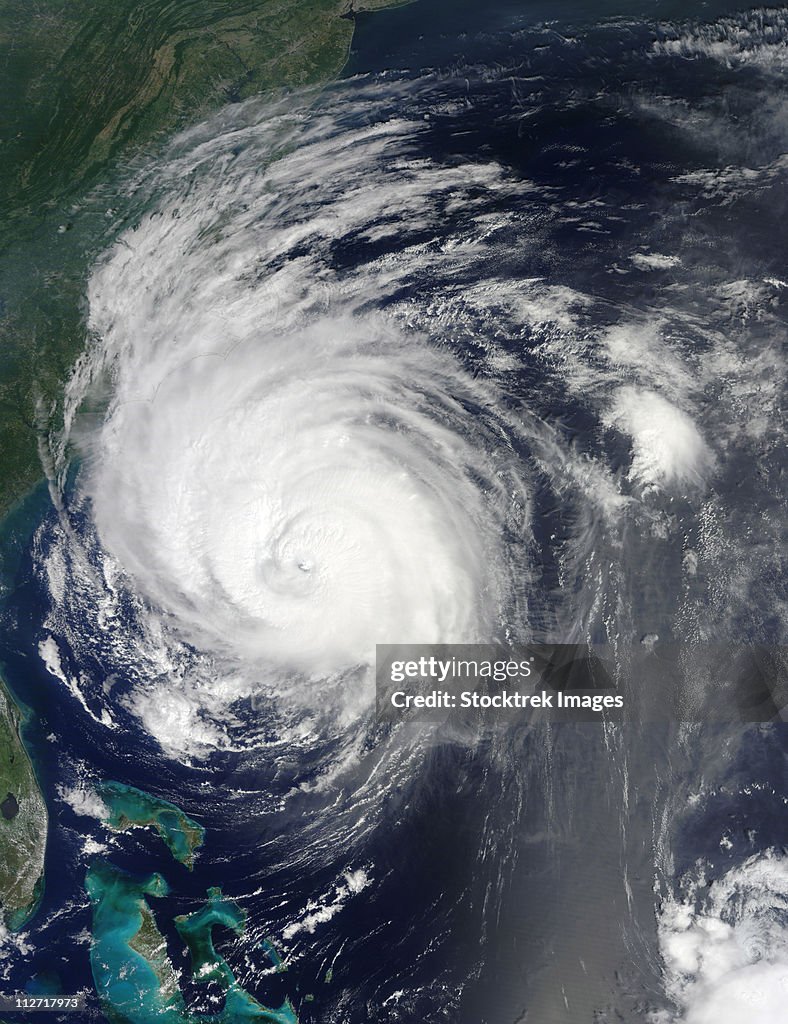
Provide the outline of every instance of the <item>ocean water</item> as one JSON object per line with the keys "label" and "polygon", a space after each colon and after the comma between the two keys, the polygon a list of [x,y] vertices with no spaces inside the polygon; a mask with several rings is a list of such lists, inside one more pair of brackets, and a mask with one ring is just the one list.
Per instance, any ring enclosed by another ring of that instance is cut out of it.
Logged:
{"label": "ocean water", "polygon": [[[621,650],[655,636],[691,647],[720,640],[779,648],[785,637],[784,506],[785,240],[777,230],[785,205],[787,11],[712,6],[604,7],[418,4],[359,18],[345,79],[318,95],[232,107],[134,168],[116,190],[122,215],[88,284],[90,344],[67,389],[67,421],[48,494],[14,530],[15,572],[4,602],[2,661],[11,686],[34,713],[26,733],[51,813],[46,892],[40,910],[1,965],[7,992],[57,975],[64,991],[94,991],[89,952],[94,926],[84,875],[101,858],[143,880],[158,871],[170,890],[150,902],[189,1008],[217,1013],[222,987],[192,977],[175,917],[200,913],[213,886],[247,914],[245,932],[216,931],[216,947],[242,986],[269,1008],[290,1000],[302,1022],[424,1021],[457,1024],[704,1020],[770,1022],[788,959],[785,871],[785,723],[718,726],[672,722],[636,732],[608,724],[446,730],[381,727],[371,714],[369,659],[375,643],[401,640],[603,642]],[[206,830],[193,871],[176,862],[153,831],[111,833],[101,822],[100,781],[113,779],[175,804]],[[87,1020],[103,1019],[94,996]]]}

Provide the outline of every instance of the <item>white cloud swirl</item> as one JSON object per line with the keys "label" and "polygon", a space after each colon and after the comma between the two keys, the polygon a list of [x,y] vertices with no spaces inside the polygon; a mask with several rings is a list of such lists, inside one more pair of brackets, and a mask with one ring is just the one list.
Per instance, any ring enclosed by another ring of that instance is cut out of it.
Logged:
{"label": "white cloud swirl", "polygon": [[[73,378],[67,420],[85,455],[78,486],[96,530],[106,577],[135,600],[151,657],[170,679],[158,690],[134,693],[130,701],[167,746],[167,721],[211,746],[217,735],[188,709],[220,697],[225,703],[275,686],[357,672],[373,664],[376,642],[479,642],[526,630],[522,598],[527,571],[528,499],[521,466],[504,439],[518,430],[490,383],[475,379],[445,344],[380,305],[402,283],[397,264],[337,268],[332,248],[396,216],[409,230],[420,230],[459,189],[496,188],[503,176],[499,167],[474,164],[439,173],[427,165],[392,164],[387,150],[419,129],[399,121],[341,133],[332,117],[315,117],[306,128],[289,116],[217,135],[156,170],[163,195],[96,267],[89,284],[90,329],[96,341]],[[193,663],[184,675],[201,691],[183,702],[183,680],[173,693],[174,664],[188,647],[208,662],[197,685]],[[97,421],[73,413],[86,396],[99,392],[107,406]],[[299,145],[266,167],[260,160],[296,132]],[[357,674],[341,703],[359,706],[369,701],[369,677],[361,699]],[[168,655],[152,653],[164,640]]]}
{"label": "white cloud swirl", "polygon": [[[128,226],[94,268],[87,288],[91,342],[67,387],[63,454],[83,454],[75,487],[60,457],[59,521],[45,530],[39,567],[52,609],[45,627],[96,720],[119,724],[129,708],[172,753],[275,740],[250,731],[240,701],[292,703],[299,737],[308,737],[321,713],[346,723],[370,707],[369,671],[376,642],[625,639],[662,631],[676,597],[631,582],[671,558],[678,587],[683,543],[694,543],[692,517],[730,470],[728,462],[774,433],[782,362],[773,348],[720,328],[743,295],[758,318],[770,318],[771,288],[695,281],[708,313],[699,318],[672,285],[661,309],[616,300],[619,278],[630,294],[644,274],[630,263],[608,267],[611,295],[596,296],[588,266],[545,268],[578,204],[573,190],[529,182],[490,149],[455,152],[438,120],[465,123],[439,81],[425,78],[351,81],[320,97],[294,97],[283,106],[239,105],[180,137],[134,179],[123,206]],[[660,252],[636,223],[625,252]],[[703,538],[710,561],[722,550],[707,510]],[[720,579],[698,556],[692,580]],[[676,233],[675,267],[693,274]],[[758,561],[747,557],[740,572],[756,577]]]}

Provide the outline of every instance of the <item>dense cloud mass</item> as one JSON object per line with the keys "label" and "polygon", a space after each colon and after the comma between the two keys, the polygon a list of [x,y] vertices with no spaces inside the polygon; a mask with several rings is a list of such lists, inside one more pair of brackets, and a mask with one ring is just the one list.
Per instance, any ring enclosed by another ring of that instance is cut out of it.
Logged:
{"label": "dense cloud mass", "polygon": [[[690,1024],[740,1024],[743,1020],[756,1024],[773,1024],[783,1015],[788,989],[788,865],[784,858],[769,850],[714,880],[704,898],[699,892],[699,885],[683,900],[670,899],[662,909],[659,921],[660,945],[667,972],[667,989],[681,1010],[679,1019]],[[666,1021],[674,1017],[662,1013],[656,1019]]]}
{"label": "dense cloud mass", "polygon": [[[34,639],[42,665],[102,747],[133,737],[162,774],[181,772],[221,822],[241,822],[221,863],[236,862],[258,921],[316,973],[343,954],[347,987],[325,994],[325,1020],[418,1020],[518,1019],[559,1019],[568,1005],[601,1015],[612,995],[662,1024],[776,1020],[786,981],[785,863],[767,826],[778,800],[773,733],[723,724],[659,722],[642,732],[627,728],[386,731],[373,717],[375,644],[516,641],[605,644],[620,677],[637,686],[627,655],[667,644],[684,653],[730,642],[775,650],[785,637],[784,532],[785,243],[773,231],[785,191],[784,12],[763,12],[705,27],[612,22],[562,34],[542,25],[463,42],[474,55],[449,70],[360,76],[315,94],[233,105],[130,171],[118,219],[87,283],[88,343],[66,389],[64,430],[46,454],[55,509],[37,533],[32,568],[45,612]],[[81,765],[60,799],[75,814],[95,812]],[[383,934],[396,967],[383,980],[367,971]],[[715,698],[713,669],[688,681]],[[688,864],[716,877],[678,885]],[[754,670],[749,681],[768,705],[768,683]],[[739,754],[747,766],[729,787],[726,774]],[[686,657],[687,673],[714,660]],[[740,827],[718,838],[742,807]]]}
{"label": "dense cloud mass", "polygon": [[[89,518],[78,555],[74,530],[65,531],[46,556],[55,596],[74,570],[83,582],[62,598],[80,607],[69,621],[94,617],[117,624],[109,639],[119,659],[131,642],[120,622],[131,612],[144,684],[126,698],[166,747],[221,745],[223,708],[272,690],[308,700],[309,680],[333,680],[340,718],[369,705],[369,667],[376,642],[532,639],[634,639],[664,621],[679,594],[631,593],[632,577],[665,560],[669,544],[696,571],[700,520],[710,561],[722,556],[720,492],[737,459],[774,430],[768,414],[783,365],[772,346],[753,353],[749,332],[724,328],[742,301],[754,326],[763,326],[777,283],[724,281],[718,272],[691,266],[679,235],[670,253],[650,248],[641,206],[582,200],[584,183],[561,188],[531,180],[492,146],[455,148],[453,126],[469,120],[472,136],[498,98],[496,82],[480,82],[476,106],[467,107],[455,78],[347,83],[309,108],[294,98],[278,108],[249,104],[180,138],[164,159],[141,173],[132,186],[134,221],[95,268],[88,289],[92,341],[69,386],[66,433],[83,454],[76,498]],[[566,231],[595,236],[598,256],[568,262],[555,240]],[[631,298],[651,288],[653,275],[695,282],[692,291],[672,283],[660,310]],[[690,597],[681,613],[700,637],[699,606]],[[611,244],[629,208],[631,239]],[[503,127],[519,118],[518,109],[495,113]],[[52,664],[58,645],[45,638]]]}

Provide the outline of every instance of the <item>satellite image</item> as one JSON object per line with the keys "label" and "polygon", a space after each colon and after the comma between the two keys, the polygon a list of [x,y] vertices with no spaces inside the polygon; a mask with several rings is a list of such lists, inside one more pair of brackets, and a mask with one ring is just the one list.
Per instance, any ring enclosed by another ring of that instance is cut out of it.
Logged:
{"label": "satellite image", "polygon": [[784,411],[788,283],[788,9],[716,0],[488,0],[4,0],[0,15],[0,1024],[177,1024],[777,1024],[788,1021],[788,430]]}

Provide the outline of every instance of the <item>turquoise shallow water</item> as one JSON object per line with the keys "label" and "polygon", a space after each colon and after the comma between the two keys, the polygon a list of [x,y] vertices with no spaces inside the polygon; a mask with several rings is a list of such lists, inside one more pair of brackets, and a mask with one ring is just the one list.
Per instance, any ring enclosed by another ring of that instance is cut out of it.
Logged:
{"label": "turquoise shallow water", "polygon": [[[204,907],[192,914],[177,918],[175,922],[177,930],[188,946],[191,956],[194,975],[204,981],[212,980],[220,983],[226,992],[226,1004],[221,1020],[229,1022],[237,1020],[255,1019],[269,1021],[273,1024],[297,1024],[297,1017],[288,999],[278,1010],[264,1008],[239,986],[229,965],[215,949],[212,936],[215,927],[222,926],[230,929],[240,936],[245,930],[247,914],[233,901],[224,897],[220,888],[213,887],[208,890],[208,901]],[[281,967],[281,959],[268,941],[262,944],[277,970]]]}
{"label": "turquoise shallow water", "polygon": [[204,841],[204,829],[195,821],[186,815],[174,804],[146,793],[135,787],[111,781],[102,784],[99,788],[99,794],[109,810],[108,824],[115,829],[152,826],[162,838],[175,859],[188,867],[193,867],[194,852]]}
{"label": "turquoise shallow water", "polygon": [[245,927],[246,915],[234,901],[224,899],[220,888],[215,887],[208,890],[208,904],[196,913],[176,918],[176,927],[190,950],[194,972],[205,980],[216,980],[230,986],[234,983],[234,977],[228,964],[215,950],[212,940],[213,928],[217,925],[222,925],[241,935]]}
{"label": "turquoise shallow water", "polygon": [[[351,277],[400,262],[404,291],[399,307],[439,346],[453,346],[465,363],[482,374],[482,355],[473,337],[503,337],[500,375],[517,401],[553,426],[562,445],[554,464],[539,464],[562,485],[551,491],[541,470],[534,483],[535,558],[541,581],[529,598],[539,610],[554,591],[571,612],[576,598],[610,605],[645,636],[673,623],[673,593],[682,599],[682,628],[703,610],[701,591],[708,577],[726,635],[780,604],[772,600],[778,561],[772,559],[764,524],[780,522],[776,468],[760,440],[728,442],[727,390],[717,390],[717,369],[732,354],[743,371],[737,401],[768,393],[763,336],[771,328],[783,285],[760,285],[754,298],[726,299],[743,276],[756,282],[778,275],[784,246],[771,229],[782,208],[777,186],[737,198],[724,190],[733,170],[750,167],[757,153],[736,151],[736,123],[765,121],[763,161],[784,145],[761,111],[783,90],[751,65],[733,67],[655,50],[656,30],[646,25],[605,27],[567,42],[552,30],[500,40],[460,38],[447,23],[445,44],[421,22],[420,4],[390,18],[415,18],[413,32],[379,33],[380,55],[358,54],[358,68],[403,65],[419,69],[484,50],[469,93],[462,76],[399,83],[385,117],[404,115],[426,125],[396,151],[409,169],[430,166],[447,178],[479,153],[506,168],[511,191],[489,197],[470,191],[437,212],[423,203],[399,234],[371,216],[314,259],[341,295]],[[760,729],[727,767],[740,742],[698,732],[691,747],[656,732],[624,736],[612,749],[609,731],[508,734],[468,752],[445,743],[389,778],[378,768],[384,737],[333,790],[324,771],[332,750],[306,754],[300,745],[215,757],[209,771],[168,763],[129,711],[151,677],[135,642],[142,636],[127,606],[110,637],[93,628],[92,605],[74,598],[60,615],[42,568],[55,540],[46,532],[24,567],[9,653],[15,679],[41,721],[39,745],[58,828],[51,831],[52,868],[30,939],[37,958],[14,967],[16,985],[34,969],[69,962],[69,983],[92,988],[85,935],[85,839],[106,843],[104,826],[76,813],[57,796],[61,786],[91,776],[132,782],[165,795],[210,828],[192,874],[168,857],[152,827],[114,836],[112,860],[131,871],[125,925],[115,882],[92,904],[112,940],[112,921],[122,930],[147,902],[177,951],[174,916],[198,911],[208,886],[220,885],[250,913],[243,944],[223,941],[224,922],[201,922],[245,989],[278,1006],[285,985],[303,1022],[589,1020],[612,1000],[616,1019],[641,1019],[645,1007],[664,1007],[650,846],[655,821],[665,862],[679,875],[703,860],[710,876],[784,838],[778,740]],[[626,476],[629,454],[594,406],[629,379],[646,382],[686,362],[691,397],[709,383],[708,403],[690,410],[712,439],[722,438],[720,496],[700,517],[674,500],[656,499],[608,546],[603,522],[562,482],[565,464]],[[475,320],[467,301],[511,280],[574,289],[589,305],[565,325],[510,318],[487,299]],[[84,701],[49,677],[35,652],[47,622]],[[643,340],[642,364],[609,370],[611,323]],[[127,939],[114,933],[114,946],[96,924],[94,959],[111,986]],[[365,103],[361,111],[355,85],[341,86],[343,125],[388,123]],[[224,1020],[282,1020],[232,987]],[[260,966],[263,935],[280,936],[289,971],[279,977]],[[684,552],[719,524],[720,562],[712,544],[684,579]],[[69,524],[103,577],[83,509],[69,505]],[[259,708],[241,708],[234,737],[266,736]],[[137,1002],[111,1011],[116,1019],[148,1023],[153,1006],[144,990]],[[207,1016],[214,987],[184,983],[182,997]],[[364,868],[370,884],[360,895],[340,899],[345,871]],[[358,172],[368,194],[401,185],[386,170]],[[133,890],[156,867],[171,883],[172,897]],[[574,540],[590,547],[599,574],[574,575]],[[465,208],[489,226],[507,217],[494,245],[467,227]],[[332,180],[306,199],[321,218],[332,210]],[[282,254],[272,273],[313,256],[300,242]],[[312,930],[305,927],[313,901],[339,910]],[[461,237],[473,238],[473,249],[450,248],[445,267],[435,254]],[[771,438],[764,403],[751,416]],[[115,731],[100,723],[106,707],[117,722]],[[674,122],[681,111],[691,120],[691,134]],[[666,324],[644,333],[655,312]],[[698,803],[697,780],[713,795]],[[206,260],[214,255],[211,238],[203,236]],[[291,195],[282,200],[287,217],[294,216]],[[370,308],[384,303],[368,289]]]}
{"label": "turquoise shallow water", "polygon": [[169,1024],[180,1024],[189,1020],[180,990],[166,996],[161,988],[159,976],[151,963],[130,945],[143,923],[143,913],[147,904],[146,898],[166,895],[169,886],[159,873],[136,879],[106,862],[96,861],[89,868],[85,884],[93,906],[93,940],[91,950],[91,965],[97,991],[108,1016],[112,1019],[133,1024],[147,1024],[154,1021]]}
{"label": "turquoise shallow water", "polygon": [[[190,952],[194,975],[202,983],[217,982],[225,995],[224,1008],[217,1014],[196,1014],[187,1010],[162,938],[154,927],[149,899],[168,895],[169,885],[159,872],[137,878],[102,859],[92,862],[84,882],[93,907],[91,966],[95,984],[107,1018],[120,1024],[193,1024],[200,1022],[227,1024],[253,1020],[281,1024],[298,1024],[298,1018],[288,999],[277,1010],[261,1005],[238,983],[229,965],[213,946],[213,930],[222,925],[243,936],[247,914],[233,900],[225,899],[219,887],[209,888],[206,906],[174,921]],[[110,799],[113,818],[118,822],[141,819],[149,813],[177,861],[191,853],[178,823],[184,820],[199,828],[176,807],[132,787],[107,782],[100,789],[103,799]],[[268,941],[263,945],[275,968],[281,968],[281,959]]]}

